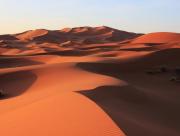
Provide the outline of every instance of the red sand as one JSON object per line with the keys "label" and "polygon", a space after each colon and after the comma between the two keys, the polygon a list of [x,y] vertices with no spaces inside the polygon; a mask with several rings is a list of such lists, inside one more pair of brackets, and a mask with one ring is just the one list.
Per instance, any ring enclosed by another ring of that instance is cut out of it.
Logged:
{"label": "red sand", "polygon": [[139,37],[132,42],[134,43],[163,43],[176,42],[180,42],[180,34],[178,33],[162,32],[158,32],[160,33],[152,33],[145,35],[144,35],[140,37]]}
{"label": "red sand", "polygon": [[[0,36],[0,90],[3,90],[4,96],[0,96],[0,134],[3,136],[65,136],[123,136],[125,135],[140,136],[144,135],[149,136],[180,136],[180,112],[179,108],[180,104],[179,98],[180,94],[180,84],[168,81],[173,75],[172,70],[180,66],[179,58],[180,56],[180,34],[176,33],[156,33],[144,35],[140,35],[103,26],[101,27],[90,27],[68,28],[62,30],[52,31],[40,29],[32,31],[28,31],[20,34]],[[165,65],[171,70],[166,73],[162,73],[155,75],[150,75],[146,74],[146,70],[156,67]]]}

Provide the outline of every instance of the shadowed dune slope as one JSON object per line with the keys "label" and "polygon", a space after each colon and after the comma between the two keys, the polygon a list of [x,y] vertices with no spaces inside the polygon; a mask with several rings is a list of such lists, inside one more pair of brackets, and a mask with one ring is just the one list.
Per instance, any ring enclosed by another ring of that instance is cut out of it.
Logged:
{"label": "shadowed dune slope", "polygon": [[0,135],[5,136],[126,136],[180,136],[180,87],[179,80],[180,76],[178,70],[180,66],[180,39],[178,33],[153,33],[145,35],[123,31],[104,26],[99,27],[83,27],[67,28],[60,30],[51,30],[39,29],[13,35],[4,35],[0,36]]}
{"label": "shadowed dune slope", "polygon": [[[37,136],[39,135],[43,135],[47,136],[52,135],[56,136],[61,135],[71,136],[73,135],[77,136],[81,135],[108,136],[124,136],[123,132],[117,127],[114,123],[98,106],[87,99],[87,98],[77,94],[74,91],[85,89],[92,89],[102,85],[109,84],[114,85],[119,84],[119,81],[113,78],[107,76],[103,76],[96,74],[84,71],[76,67],[74,63],[64,63],[60,64],[50,65],[43,66],[23,68],[17,69],[25,72],[15,72],[11,73],[11,68],[7,74],[0,76],[0,83],[3,87],[7,94],[9,94],[12,98],[7,99],[3,99],[0,103],[1,108],[0,111],[0,128],[2,136],[14,136],[25,135],[25,134],[29,136],[33,135]],[[30,88],[23,88],[27,85],[30,85],[31,77],[31,73],[37,76],[37,78]],[[14,125],[19,126],[14,128]],[[18,97],[12,97],[18,95]],[[7,131],[10,129],[12,131]],[[96,121],[99,120],[99,123]]]}
{"label": "shadowed dune slope", "polygon": [[18,57],[1,57],[0,60],[0,68],[11,68],[16,67],[14,68],[19,67],[26,66],[37,65],[44,64],[42,62],[38,62],[34,60],[29,60],[28,58]]}
{"label": "shadowed dune slope", "polygon": [[89,98],[100,106],[117,124],[128,136],[136,136],[140,135],[155,136],[170,136],[168,135],[178,136],[180,132],[179,131],[179,122],[180,118],[179,117],[180,111],[178,107],[178,105],[176,105],[167,101],[162,101],[161,99],[155,98],[149,94],[145,91],[134,88],[130,86],[119,87],[111,86],[103,86],[105,87],[100,87],[92,90],[88,90],[80,92],[83,95]]}
{"label": "shadowed dune slope", "polygon": [[20,95],[26,91],[27,91],[30,86],[36,81],[37,77],[36,75],[29,71],[21,71],[17,72],[14,72],[5,74],[1,74],[0,77],[0,88],[3,92],[1,93],[4,93],[2,97],[0,97],[0,101],[2,99],[6,99]]}
{"label": "shadowed dune slope", "polygon": [[179,91],[180,87],[179,84],[175,84],[169,81],[173,73],[167,73],[153,76],[146,74],[146,70],[149,68],[166,65],[170,68],[175,68],[180,65],[180,61],[176,59],[180,51],[175,49],[171,49],[169,50],[164,50],[144,56],[136,59],[132,59],[122,62],[110,62],[106,61],[97,63],[79,63],[78,66],[83,69],[92,72],[96,73],[110,76],[115,77],[119,79],[128,83],[128,85],[119,87],[115,86],[105,86],[99,87],[95,89],[90,90],[80,91],[80,93],[89,98],[100,106],[117,124],[128,136],[140,135],[155,136],[170,136],[168,135],[177,136],[180,134],[179,128],[180,124],[179,125],[180,118],[179,116],[180,112],[179,107],[180,103],[179,99],[180,95]]}
{"label": "shadowed dune slope", "polygon": [[17,38],[12,35],[0,35],[0,40],[17,40]]}

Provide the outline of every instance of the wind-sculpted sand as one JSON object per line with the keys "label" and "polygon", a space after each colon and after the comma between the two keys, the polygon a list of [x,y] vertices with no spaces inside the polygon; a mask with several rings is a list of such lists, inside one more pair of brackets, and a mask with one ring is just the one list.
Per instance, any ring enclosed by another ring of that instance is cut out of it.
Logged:
{"label": "wind-sculpted sand", "polygon": [[5,136],[105,136],[179,136],[180,134],[180,99],[180,82],[174,82],[170,79],[179,76],[177,70],[180,66],[180,40],[180,34],[176,33],[154,33],[145,35],[127,32],[103,26],[101,27],[87,27],[69,28],[54,31],[41,29],[37,30],[33,30],[13,35],[4,35],[0,36],[0,135]]}

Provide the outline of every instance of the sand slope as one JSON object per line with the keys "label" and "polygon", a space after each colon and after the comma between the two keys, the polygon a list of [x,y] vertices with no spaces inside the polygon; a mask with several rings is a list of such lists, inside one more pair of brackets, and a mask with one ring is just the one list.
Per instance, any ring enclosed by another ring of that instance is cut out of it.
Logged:
{"label": "sand slope", "polygon": [[[87,27],[67,28],[60,30],[49,30],[39,29],[13,35],[6,35],[0,36],[0,90],[3,94],[0,98],[0,134],[3,136],[69,136],[126,136],[180,136],[180,119],[179,114],[180,98],[180,84],[168,80],[174,75],[174,69],[180,66],[179,58],[180,56],[180,37],[178,33],[155,33],[144,35],[122,31],[104,26],[99,27]],[[164,66],[168,67],[168,72],[151,75],[145,71]]]}
{"label": "sand slope", "polygon": [[176,42],[180,42],[180,34],[178,33],[163,32],[160,32],[156,33],[152,33],[145,35],[144,35],[140,37],[139,37],[132,42],[134,43],[163,43]]}

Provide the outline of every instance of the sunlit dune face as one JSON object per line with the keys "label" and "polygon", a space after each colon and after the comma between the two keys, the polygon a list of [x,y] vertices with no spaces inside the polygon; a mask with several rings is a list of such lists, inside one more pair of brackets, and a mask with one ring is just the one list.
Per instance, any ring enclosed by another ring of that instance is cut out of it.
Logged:
{"label": "sunlit dune face", "polygon": [[40,29],[13,35],[6,35],[0,36],[0,134],[3,136],[97,136],[158,136],[179,136],[180,132],[179,125],[180,115],[179,104],[179,95],[180,63],[178,58],[180,58],[180,35],[177,33],[163,33],[139,34],[122,31],[104,26],[99,27],[87,27],[67,28],[60,30],[48,30]]}
{"label": "sunlit dune face", "polygon": [[176,33],[160,32],[158,33],[151,33],[140,37],[134,40],[133,43],[163,43],[174,42],[178,42],[180,41],[179,36],[180,38],[180,34]]}

